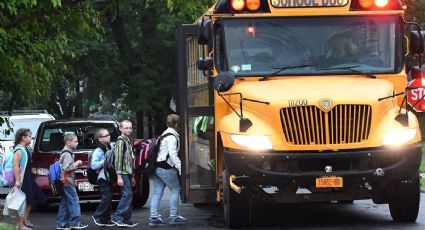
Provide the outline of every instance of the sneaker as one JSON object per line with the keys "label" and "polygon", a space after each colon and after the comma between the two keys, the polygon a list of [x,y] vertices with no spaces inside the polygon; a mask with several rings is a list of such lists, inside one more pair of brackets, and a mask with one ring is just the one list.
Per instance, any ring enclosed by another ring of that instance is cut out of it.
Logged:
{"label": "sneaker", "polygon": [[71,229],[67,226],[56,226],[56,229],[59,230],[68,230]]}
{"label": "sneaker", "polygon": [[95,224],[98,226],[108,227],[115,226],[115,224],[110,220],[103,220],[99,218],[95,218],[93,215],[92,218]]}
{"label": "sneaker", "polygon": [[91,216],[91,217],[96,225],[99,226],[103,226],[105,225],[101,223],[100,219],[96,218],[93,216]]}
{"label": "sneaker", "polygon": [[161,217],[154,218],[150,217],[148,221],[149,226],[164,226],[165,224],[165,223],[162,219]]}
{"label": "sneaker", "polygon": [[130,228],[134,227],[138,225],[138,222],[134,222],[131,220],[128,220],[124,221],[127,226],[126,227]]}
{"label": "sneaker", "polygon": [[84,222],[80,222],[75,225],[71,225],[68,227],[72,230],[73,229],[83,229],[88,227],[88,224],[82,223]]}
{"label": "sneaker", "polygon": [[115,226],[115,222],[114,224],[111,220],[104,220],[100,223],[104,225],[102,226],[109,227]]}
{"label": "sneaker", "polygon": [[173,217],[169,217],[169,224],[172,225],[186,224],[187,220],[187,218],[180,216],[175,216]]}
{"label": "sneaker", "polygon": [[127,227],[127,224],[122,220],[116,217],[115,217],[111,220],[112,222],[113,223],[119,227]]}

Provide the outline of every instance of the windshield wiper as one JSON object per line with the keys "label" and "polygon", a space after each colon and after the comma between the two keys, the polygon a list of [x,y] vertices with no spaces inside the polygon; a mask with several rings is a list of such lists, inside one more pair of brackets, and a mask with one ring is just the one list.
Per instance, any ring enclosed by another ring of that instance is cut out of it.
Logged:
{"label": "windshield wiper", "polygon": [[375,75],[368,73],[363,72],[355,69],[353,69],[361,66],[346,66],[348,67],[343,67],[327,68],[319,69],[319,71],[324,70],[349,70],[353,72],[351,73],[355,73],[366,76],[370,78],[375,79],[376,77]]}
{"label": "windshield wiper", "polygon": [[312,67],[316,65],[308,64],[310,65],[304,65],[288,66],[276,68],[272,68],[272,69],[276,69],[278,70],[274,72],[261,78],[259,81],[264,81],[268,79],[270,77],[276,75],[285,70],[290,69],[302,68],[307,67]]}

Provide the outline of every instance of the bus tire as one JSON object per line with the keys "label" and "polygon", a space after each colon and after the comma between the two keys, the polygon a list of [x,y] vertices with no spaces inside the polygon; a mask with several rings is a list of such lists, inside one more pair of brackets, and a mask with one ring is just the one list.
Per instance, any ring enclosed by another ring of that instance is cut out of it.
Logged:
{"label": "bus tire", "polygon": [[141,175],[140,178],[140,180],[138,184],[139,188],[137,189],[136,193],[133,194],[133,205],[136,209],[145,205],[148,199],[150,190],[149,177],[146,175]]}
{"label": "bus tire", "polygon": [[228,170],[224,170],[222,175],[223,191],[223,209],[225,224],[226,228],[235,228],[244,227],[248,225],[249,221],[249,202],[247,194],[239,194],[235,192],[230,188],[229,179],[229,175],[227,171]]}
{"label": "bus tire", "polygon": [[393,193],[389,200],[389,206],[390,212],[392,217],[395,222],[415,222],[417,218],[419,209],[420,199],[420,187],[419,176],[415,176],[415,177],[407,179],[408,180],[394,182],[392,185]]}

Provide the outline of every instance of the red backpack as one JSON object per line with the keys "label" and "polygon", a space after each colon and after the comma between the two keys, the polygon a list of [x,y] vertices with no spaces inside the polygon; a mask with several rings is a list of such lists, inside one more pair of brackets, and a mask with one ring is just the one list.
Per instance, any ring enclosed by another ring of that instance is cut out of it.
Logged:
{"label": "red backpack", "polygon": [[138,139],[134,140],[133,144],[133,148],[135,156],[133,163],[133,167],[137,173],[141,173],[144,174],[149,175],[154,173],[157,167],[156,162],[158,155],[160,143],[162,139],[166,137],[171,135],[176,136],[171,133],[167,133],[163,135],[155,138],[147,139]]}

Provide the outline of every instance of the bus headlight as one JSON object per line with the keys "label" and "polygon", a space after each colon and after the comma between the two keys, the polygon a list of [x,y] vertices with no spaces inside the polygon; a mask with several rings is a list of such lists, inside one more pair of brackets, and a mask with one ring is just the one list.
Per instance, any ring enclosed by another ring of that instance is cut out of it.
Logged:
{"label": "bus headlight", "polygon": [[407,143],[416,137],[416,128],[413,129],[407,129],[393,130],[384,132],[383,141],[382,140],[383,145],[394,146],[402,145]]}
{"label": "bus headlight", "polygon": [[235,144],[248,148],[252,150],[267,150],[272,149],[272,144],[269,139],[265,136],[255,135],[257,136],[243,135],[231,134],[231,139]]}

